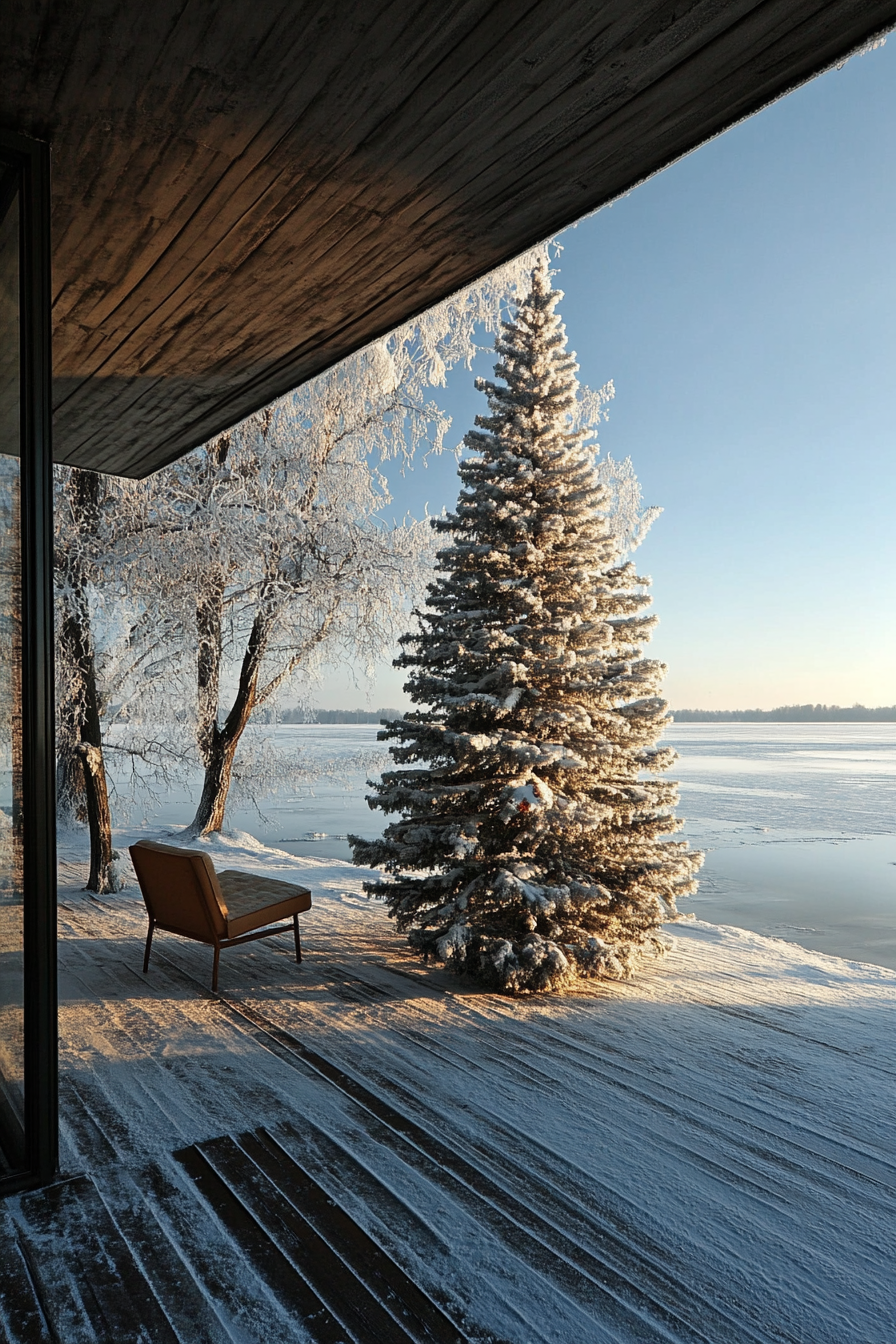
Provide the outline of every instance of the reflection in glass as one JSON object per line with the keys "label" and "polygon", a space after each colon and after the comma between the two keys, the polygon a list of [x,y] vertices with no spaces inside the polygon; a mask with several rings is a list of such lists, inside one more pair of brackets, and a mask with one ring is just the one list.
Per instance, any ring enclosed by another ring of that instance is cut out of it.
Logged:
{"label": "reflection in glass", "polygon": [[9,188],[13,175],[0,164],[0,453],[18,457],[20,452],[20,405],[19,250],[18,194]]}
{"label": "reflection in glass", "polygon": [[5,1164],[17,1166],[23,1164],[24,1078],[24,993],[22,805],[21,584],[19,457],[19,401],[20,393],[18,201],[14,196],[0,224],[0,1150],[0,1175]]}

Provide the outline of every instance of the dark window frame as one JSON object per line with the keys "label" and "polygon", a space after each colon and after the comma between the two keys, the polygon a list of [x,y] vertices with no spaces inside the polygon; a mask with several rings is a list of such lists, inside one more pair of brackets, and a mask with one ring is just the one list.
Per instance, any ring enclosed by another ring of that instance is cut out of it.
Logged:
{"label": "dark window frame", "polygon": [[0,165],[17,173],[20,219],[21,469],[23,811],[25,820],[23,841],[24,911],[24,1050],[25,1102],[24,1167],[0,1180],[0,1195],[45,1183],[54,1177],[58,1164],[58,1017],[56,971],[56,887],[53,557],[50,217],[50,145],[0,128]]}

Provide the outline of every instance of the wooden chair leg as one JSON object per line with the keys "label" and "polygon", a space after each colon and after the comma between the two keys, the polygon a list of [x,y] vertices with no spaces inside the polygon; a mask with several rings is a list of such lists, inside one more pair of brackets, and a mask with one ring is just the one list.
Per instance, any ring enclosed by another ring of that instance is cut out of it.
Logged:
{"label": "wooden chair leg", "polygon": [[296,955],[297,964],[302,962],[302,955],[300,937],[298,914],[294,914],[293,918]]}
{"label": "wooden chair leg", "polygon": [[213,992],[217,990],[218,980],[219,959],[220,953],[220,947],[216,944],[214,948],[213,973],[212,980],[212,988]]}
{"label": "wooden chair leg", "polygon": [[154,930],[154,922],[150,919],[145,948],[145,953],[143,967],[143,972],[145,975],[148,971],[149,962]]}

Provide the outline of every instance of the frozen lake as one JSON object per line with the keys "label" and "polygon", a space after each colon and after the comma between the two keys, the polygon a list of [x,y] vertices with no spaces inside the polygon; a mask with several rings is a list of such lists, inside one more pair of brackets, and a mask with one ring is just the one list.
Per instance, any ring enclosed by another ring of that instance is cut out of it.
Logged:
{"label": "frozen lake", "polygon": [[681,755],[675,771],[682,785],[680,814],[688,818],[684,834],[696,846],[709,851],[697,895],[681,905],[704,920],[732,924],[793,941],[810,949],[896,968],[896,724],[677,724],[667,736]]}
{"label": "frozen lake", "polygon": [[[698,894],[681,906],[704,920],[735,925],[795,942],[810,949],[896,968],[896,724],[677,724],[666,737],[681,753],[675,773],[683,788],[680,814],[687,818],[685,837],[708,853]],[[329,775],[297,788],[284,789],[260,804],[261,812],[236,805],[229,811],[228,824],[293,854],[349,858],[348,832],[370,837],[379,833],[383,818],[364,803],[364,780],[380,768],[384,760],[375,725],[284,725],[272,730],[277,748],[305,759],[311,767],[327,761]],[[156,824],[183,825],[192,818],[192,804],[186,793],[170,795],[152,816]]]}

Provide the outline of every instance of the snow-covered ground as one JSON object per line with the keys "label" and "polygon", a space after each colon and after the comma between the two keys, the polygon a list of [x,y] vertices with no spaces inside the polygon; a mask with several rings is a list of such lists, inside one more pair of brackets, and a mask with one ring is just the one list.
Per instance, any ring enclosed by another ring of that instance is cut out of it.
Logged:
{"label": "snow-covered ground", "polygon": [[[697,897],[682,906],[702,918],[788,939],[813,949],[896,967],[896,724],[676,724],[666,738],[681,754],[673,773],[682,783],[681,813],[687,820],[685,836],[708,853]],[[382,816],[365,805],[365,781],[385,760],[375,725],[285,725],[272,730],[278,750],[307,761],[311,773],[326,763],[327,774],[299,789],[283,789],[260,802],[261,810],[234,806],[228,823],[292,854],[349,859],[347,832],[373,838],[382,828]],[[146,824],[182,826],[191,819],[196,789],[170,795]]]}
{"label": "snow-covered ground", "polygon": [[[62,1085],[88,1100],[92,1113],[117,1116],[110,1131],[118,1162],[137,1172],[149,1160],[162,1163],[172,1182],[187,1182],[169,1155],[179,1147],[243,1129],[300,1124],[318,1180],[424,1288],[437,1294],[471,1338],[583,1344],[593,1341],[700,1341],[704,1344],[894,1344],[896,1332],[892,1289],[896,1134],[891,1100],[896,1064],[896,971],[838,959],[732,927],[695,922],[674,926],[674,951],[625,984],[593,984],[568,997],[517,1002],[478,992],[411,957],[381,909],[361,895],[362,872],[337,860],[296,856],[236,833],[209,844],[216,864],[296,880],[311,888],[315,906],[303,920],[304,963],[294,965],[286,938],[223,952],[220,1010],[203,990],[210,977],[210,949],[160,934],[148,978],[140,974],[145,917],[136,888],[97,901],[81,892],[84,853],[64,842],[61,873]],[[296,1072],[262,1046],[241,1012],[289,1033],[365,1089],[362,1106],[307,1067]],[[64,1162],[69,1170],[102,1169],[63,1109]],[[247,1338],[302,1339],[302,1333],[267,1302]],[[392,1107],[443,1156],[436,1161],[398,1126],[372,1119],[371,1107]]]}

